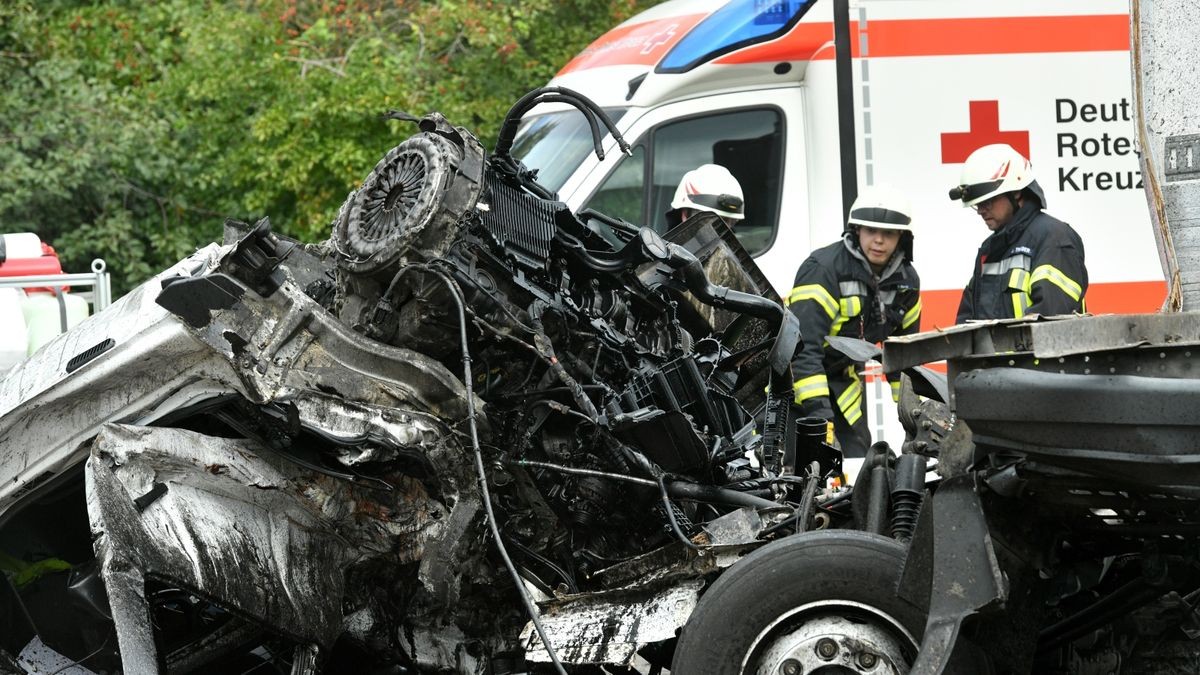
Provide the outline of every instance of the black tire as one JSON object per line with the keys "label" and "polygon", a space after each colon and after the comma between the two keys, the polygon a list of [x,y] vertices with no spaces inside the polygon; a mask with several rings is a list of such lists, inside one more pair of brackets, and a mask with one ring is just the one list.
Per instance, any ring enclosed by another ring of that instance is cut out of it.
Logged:
{"label": "black tire", "polygon": [[[671,669],[672,675],[733,675],[763,673],[859,672],[854,649],[841,648],[834,658],[822,659],[814,668],[812,649],[781,652],[806,654],[783,669],[778,662],[783,644],[814,644],[802,640],[824,627],[841,625],[866,626],[878,640],[859,640],[857,644],[875,644],[889,647],[876,653],[876,667],[861,669],[869,673],[906,672],[915,658],[925,623],[925,614],[895,595],[905,548],[899,542],[877,535],[847,529],[798,534],[765,546],[734,565],[715,582],[703,597],[681,633]],[[897,663],[896,672],[884,667],[882,653],[899,654],[904,664]]]}

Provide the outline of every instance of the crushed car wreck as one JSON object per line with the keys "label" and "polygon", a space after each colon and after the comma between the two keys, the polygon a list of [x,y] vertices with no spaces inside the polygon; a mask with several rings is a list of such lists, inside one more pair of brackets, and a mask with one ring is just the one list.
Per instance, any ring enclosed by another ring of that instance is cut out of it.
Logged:
{"label": "crushed car wreck", "polygon": [[[839,672],[932,675],[970,673],[1154,674],[1195,673],[1200,667],[1197,603],[1200,586],[1196,539],[1200,513],[1196,415],[1200,386],[1193,363],[1200,347],[1200,313],[1090,316],[987,321],[889,340],[883,347],[883,367],[891,373],[945,358],[950,387],[930,399],[901,401],[914,431],[899,457],[886,456],[879,465],[891,486],[890,533],[869,523],[863,531],[839,529],[797,534],[756,549],[716,580],[705,592],[679,638],[674,666],[709,673],[808,673]],[[913,461],[924,475],[925,459],[935,461],[936,475],[910,492]],[[874,504],[876,491],[859,484],[859,503]],[[778,586],[763,581],[770,574],[790,580]]]}
{"label": "crushed car wreck", "polygon": [[507,154],[520,116],[539,101],[567,102],[579,108],[598,135],[604,113],[564,89],[534,91],[513,107],[494,154],[436,113],[417,120],[421,130],[388,153],[344,204],[328,241],[306,246],[273,234],[267,221],[227,224],[225,244],[209,244],[14,368],[0,388],[0,670],[94,672],[450,672],[495,674],[587,668],[600,664],[624,673],[637,655],[657,668],[670,666],[672,640],[695,606],[705,579],[774,536],[811,527],[815,489],[841,470],[838,454],[792,420],[789,362],[799,331],[735,239],[711,221],[695,219],[666,236],[591,212],[573,214]]}

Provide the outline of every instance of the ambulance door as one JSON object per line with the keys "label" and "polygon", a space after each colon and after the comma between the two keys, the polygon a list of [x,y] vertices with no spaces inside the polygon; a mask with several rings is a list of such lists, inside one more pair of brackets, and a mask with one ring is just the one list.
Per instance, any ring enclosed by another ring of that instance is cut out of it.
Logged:
{"label": "ambulance door", "polygon": [[759,257],[760,267],[768,252],[786,246],[792,251],[776,275],[766,267],[764,271],[777,290],[786,291],[799,261],[807,254],[806,247],[796,250],[791,242],[808,240],[793,233],[805,224],[780,218],[783,213],[807,213],[807,206],[802,88],[786,88],[707,96],[660,106],[641,116],[625,134],[633,149],[633,156],[615,155],[598,164],[565,201],[573,207],[593,209],[662,231],[666,229],[665,213],[670,209],[674,192],[683,174],[706,162],[725,166],[740,181],[745,197],[746,219],[736,224],[734,231],[750,253]]}

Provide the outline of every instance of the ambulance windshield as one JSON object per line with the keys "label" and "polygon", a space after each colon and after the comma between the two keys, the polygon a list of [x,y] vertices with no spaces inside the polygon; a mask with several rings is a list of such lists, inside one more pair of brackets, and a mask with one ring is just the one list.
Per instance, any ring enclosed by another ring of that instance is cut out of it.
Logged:
{"label": "ambulance windshield", "polygon": [[[512,155],[524,163],[527,167],[538,171],[537,180],[544,187],[557,193],[566,181],[593,150],[592,136],[586,119],[574,109],[526,117],[522,122],[512,149]],[[615,123],[624,115],[626,108],[606,108],[605,111]]]}

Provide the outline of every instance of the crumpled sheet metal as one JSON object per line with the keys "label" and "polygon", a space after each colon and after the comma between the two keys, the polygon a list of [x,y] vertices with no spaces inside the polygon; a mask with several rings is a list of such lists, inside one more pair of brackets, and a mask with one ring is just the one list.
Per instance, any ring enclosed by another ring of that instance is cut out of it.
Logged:
{"label": "crumpled sheet metal", "polygon": [[[595,579],[610,586],[609,590],[563,596],[541,603],[543,624],[559,658],[566,663],[616,663],[628,665],[641,646],[674,637],[695,608],[706,575],[733,564],[750,550],[763,544],[756,538],[765,526],[763,520],[752,507],[734,511],[706,524],[704,538],[708,547],[700,556],[676,544],[663,547],[598,572]],[[551,658],[529,622],[520,635],[530,660],[548,662]]]}
{"label": "crumpled sheet metal", "polygon": [[[248,290],[233,307],[213,312],[209,323],[201,328],[188,327],[196,336],[237,365],[254,399],[261,401],[286,398],[298,391],[316,390],[333,391],[345,399],[380,405],[403,405],[428,410],[452,422],[466,418],[465,389],[458,377],[438,361],[418,352],[374,341],[354,331],[304,293],[289,277],[276,292],[266,299]],[[476,399],[477,410],[483,409],[483,401]]]}
{"label": "crumpled sheet metal", "polygon": [[342,399],[305,391],[294,400],[301,424],[318,432],[337,443],[339,461],[348,466],[376,461],[387,461],[395,458],[394,450],[429,451],[444,440],[445,430],[430,418],[407,411],[356,404]]}
{"label": "crumpled sheet metal", "polygon": [[[212,264],[218,247],[209,246],[161,274],[65,334],[58,337],[0,378],[0,511],[41,482],[84,460],[87,451],[83,443],[94,436],[103,420],[133,419],[153,410],[178,391],[200,383],[210,383],[212,392],[234,393],[243,389],[233,366],[197,339],[153,301],[161,278]],[[72,357],[108,339],[116,344],[96,360],[67,375],[64,368]]]}
{"label": "crumpled sheet metal", "polygon": [[[141,572],[181,584],[302,641],[330,646],[342,629],[343,568],[352,551],[307,499],[295,493],[288,476],[259,458],[246,442],[209,437],[188,431],[109,424],[98,435],[86,468],[87,503],[98,555],[109,569],[132,567]],[[138,513],[134,500],[151,492],[156,483],[166,485],[168,490]],[[106,574],[112,605],[122,604],[128,598],[113,598],[114,586]]]}
{"label": "crumpled sheet metal", "polygon": [[[641,645],[673,638],[677,629],[683,626],[695,608],[704,582],[698,578],[653,589],[637,589],[575,595],[543,604],[540,618],[548,638],[562,662],[576,664],[595,663],[630,664]],[[550,662],[549,655],[530,623],[520,634],[528,661]]]}

